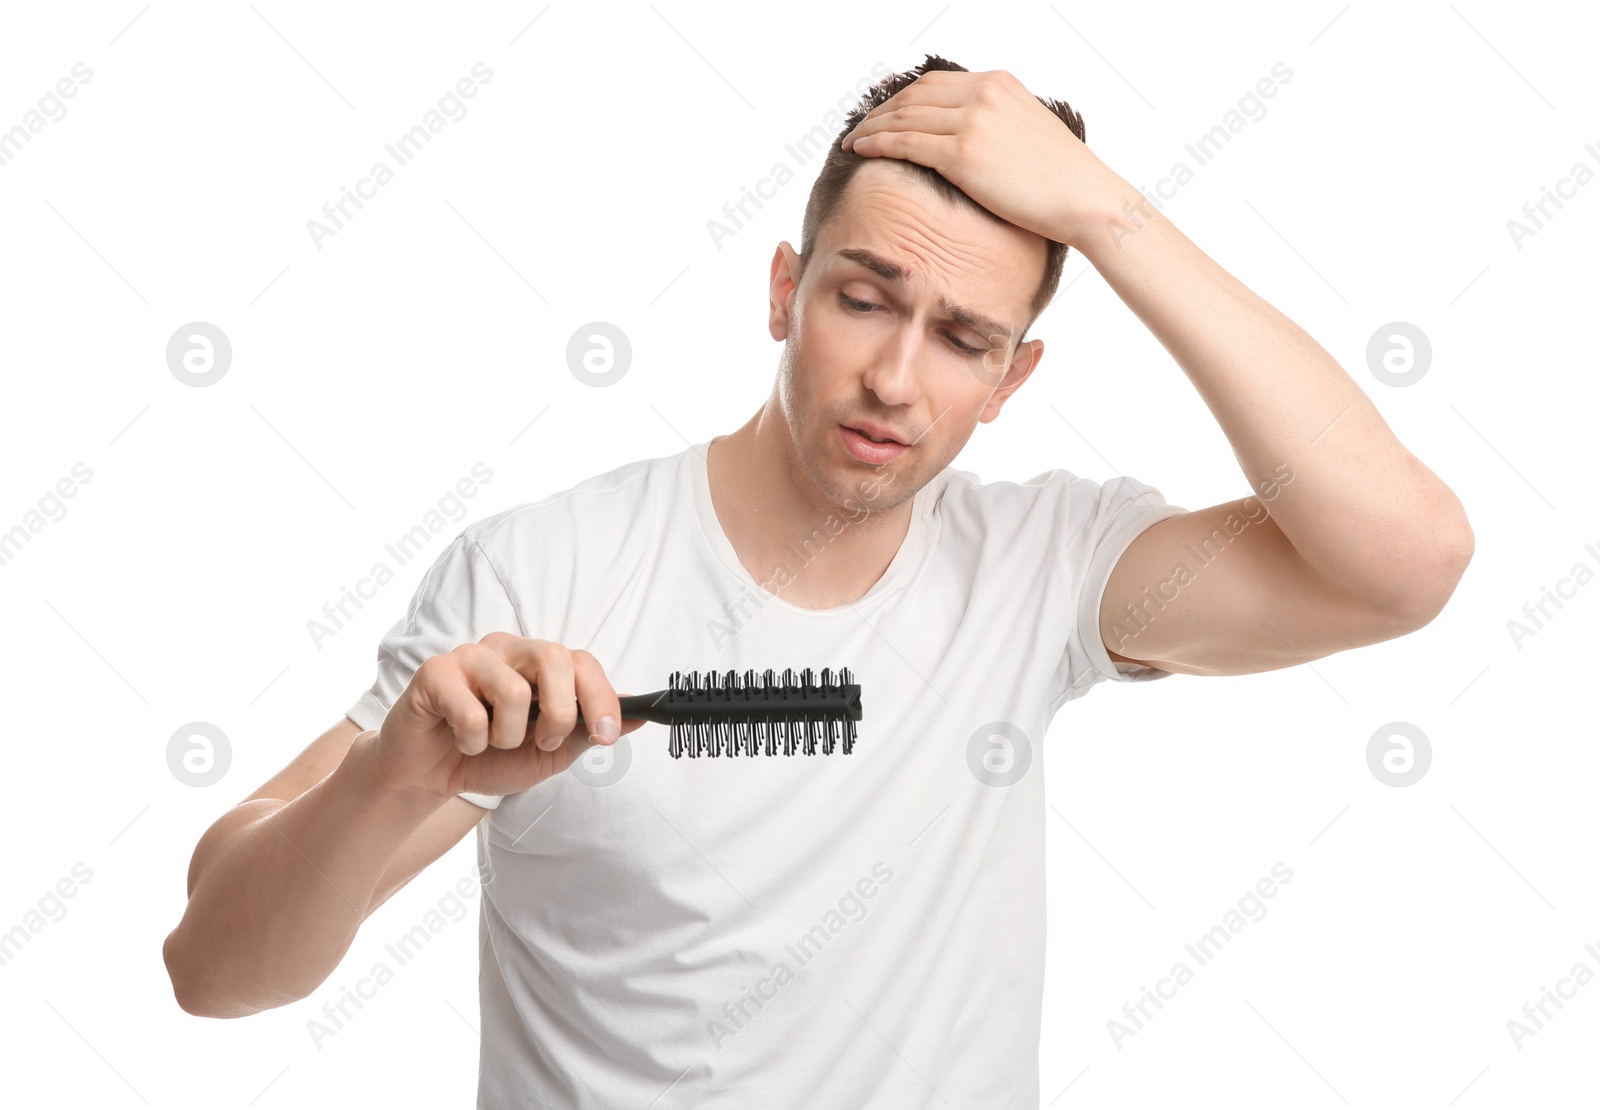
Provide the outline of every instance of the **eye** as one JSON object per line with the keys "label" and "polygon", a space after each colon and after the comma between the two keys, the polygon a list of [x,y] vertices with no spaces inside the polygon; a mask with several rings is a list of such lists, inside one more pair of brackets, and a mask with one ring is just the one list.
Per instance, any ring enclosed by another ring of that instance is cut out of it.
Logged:
{"label": "eye", "polygon": [[[858,314],[869,314],[880,306],[872,302],[863,301],[849,296],[840,291],[838,295],[838,301],[848,309]],[[961,353],[968,356],[977,356],[985,353],[985,349],[971,346],[947,333],[947,338],[954,347]]]}

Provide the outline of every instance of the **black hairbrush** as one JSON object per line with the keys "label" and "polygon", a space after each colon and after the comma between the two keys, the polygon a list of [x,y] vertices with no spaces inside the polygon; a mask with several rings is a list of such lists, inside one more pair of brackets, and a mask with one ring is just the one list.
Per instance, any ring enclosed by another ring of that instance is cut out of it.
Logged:
{"label": "black hairbrush", "polygon": [[[851,754],[856,736],[855,723],[863,718],[860,691],[847,667],[835,675],[825,667],[818,682],[808,667],[797,676],[787,668],[779,679],[770,668],[759,678],[753,670],[717,672],[672,672],[668,688],[654,693],[619,697],[622,718],[669,724],[671,730],[668,749],[673,758],[724,755],[776,755],[781,741],[783,755],[816,755],[819,742],[823,754],[834,754],[836,741],[844,754]],[[537,704],[530,708],[530,728],[537,715]],[[578,723],[584,721],[580,708]]]}

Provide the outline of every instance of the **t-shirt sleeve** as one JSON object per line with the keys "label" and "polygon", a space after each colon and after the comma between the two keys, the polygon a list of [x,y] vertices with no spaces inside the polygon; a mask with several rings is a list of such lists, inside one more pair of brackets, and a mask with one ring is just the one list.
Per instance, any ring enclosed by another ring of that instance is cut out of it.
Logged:
{"label": "t-shirt sleeve", "polygon": [[1063,472],[1065,506],[1063,550],[1056,555],[1067,572],[1069,616],[1066,644],[1054,676],[1051,712],[1103,681],[1147,681],[1171,676],[1171,671],[1112,660],[1099,630],[1099,612],[1109,578],[1120,557],[1142,531],[1162,519],[1189,511],[1167,502],[1157,488],[1124,475],[1099,483]]}
{"label": "t-shirt sleeve", "polygon": [[[462,643],[476,642],[493,630],[525,635],[517,611],[499,575],[475,537],[464,531],[441,553],[417,586],[406,614],[385,633],[378,646],[376,680],[347,711],[347,716],[365,730],[379,728],[391,707],[410,682],[415,671],[427,658],[446,653]],[[460,792],[460,796],[484,808],[495,809],[503,796]]]}

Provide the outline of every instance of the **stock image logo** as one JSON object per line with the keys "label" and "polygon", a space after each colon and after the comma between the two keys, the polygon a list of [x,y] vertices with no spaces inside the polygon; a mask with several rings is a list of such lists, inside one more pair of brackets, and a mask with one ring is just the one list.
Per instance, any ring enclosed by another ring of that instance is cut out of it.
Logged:
{"label": "stock image logo", "polygon": [[178,328],[169,339],[166,351],[167,364],[173,376],[183,384],[198,388],[214,384],[226,374],[231,364],[231,342],[221,328],[210,323],[195,321]]}
{"label": "stock image logo", "polygon": [[1382,726],[1372,734],[1366,749],[1367,761],[1373,776],[1386,785],[1400,787],[1413,785],[1425,775],[1431,764],[1431,745],[1425,733],[1415,725],[1402,721],[1394,721]]}
{"label": "stock image logo", "polygon": [[567,364],[572,375],[584,384],[598,388],[614,384],[626,374],[631,364],[632,353],[631,344],[625,332],[619,326],[603,321],[593,321],[577,328],[569,339],[566,352]]}
{"label": "stock image logo", "polygon": [[1393,387],[1405,387],[1416,383],[1426,374],[1431,364],[1431,343],[1427,335],[1419,326],[1403,321],[1395,321],[1376,329],[1368,341],[1366,356],[1368,368],[1377,380]]}
{"label": "stock image logo", "polygon": [[231,746],[225,733],[215,725],[201,721],[194,721],[180,727],[170,736],[166,751],[169,770],[178,781],[191,787],[206,787],[216,784],[225,776],[231,763]]}
{"label": "stock image logo", "polygon": [[627,773],[632,761],[631,747],[628,735],[618,737],[611,745],[592,744],[576,758],[567,772],[589,787],[604,788],[619,782]]}
{"label": "stock image logo", "polygon": [[966,745],[966,759],[969,770],[980,783],[994,787],[1007,787],[1019,781],[1026,775],[1032,761],[1031,744],[1027,735],[1021,728],[1007,721],[997,720],[983,725],[973,732]]}

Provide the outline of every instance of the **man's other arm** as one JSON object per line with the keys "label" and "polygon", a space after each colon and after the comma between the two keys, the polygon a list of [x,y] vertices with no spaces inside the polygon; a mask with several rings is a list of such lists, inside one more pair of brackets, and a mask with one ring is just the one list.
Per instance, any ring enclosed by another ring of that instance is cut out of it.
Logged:
{"label": "man's other arm", "polygon": [[181,921],[164,943],[163,954],[179,1007],[196,1016],[240,1017],[302,999],[324,981],[345,955],[360,925],[377,907],[460,840],[489,811],[459,797],[424,803],[384,787],[373,773],[370,758],[376,734],[343,717],[280,772],[217,821],[200,838],[187,873],[189,900]]}

